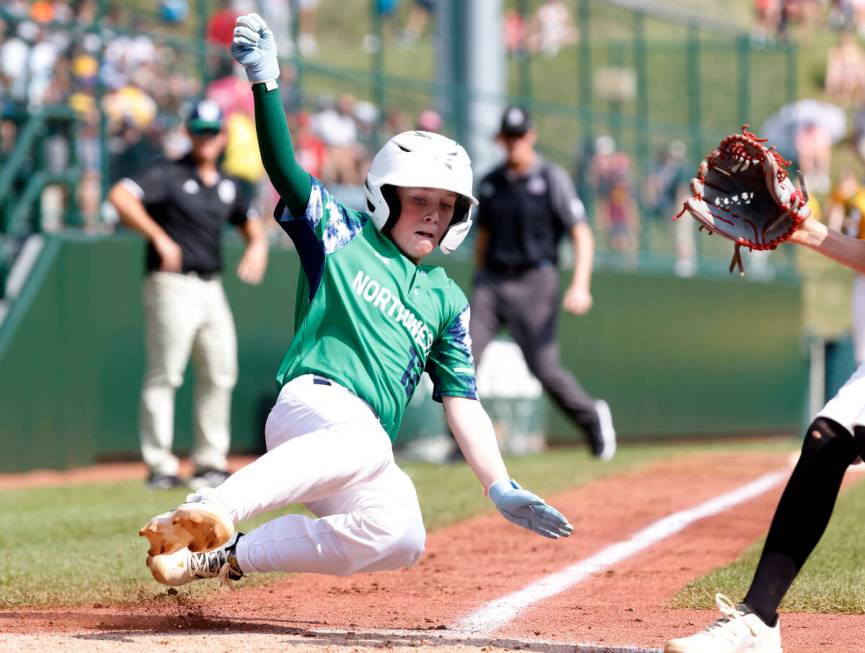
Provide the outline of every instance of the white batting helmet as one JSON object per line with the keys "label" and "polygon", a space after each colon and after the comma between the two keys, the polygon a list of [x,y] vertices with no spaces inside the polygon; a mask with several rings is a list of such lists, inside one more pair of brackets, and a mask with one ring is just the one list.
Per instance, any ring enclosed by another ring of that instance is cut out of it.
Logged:
{"label": "white batting helmet", "polygon": [[479,202],[472,194],[472,173],[470,160],[464,148],[454,141],[439,134],[422,131],[407,131],[394,136],[378,151],[371,164],[365,182],[365,193],[368,209],[377,228],[386,232],[394,225],[399,216],[400,208],[396,193],[391,187],[420,187],[441,189],[454,192],[459,196],[451,223],[439,243],[440,249],[446,254],[453,252],[464,240],[472,224],[470,209]]}

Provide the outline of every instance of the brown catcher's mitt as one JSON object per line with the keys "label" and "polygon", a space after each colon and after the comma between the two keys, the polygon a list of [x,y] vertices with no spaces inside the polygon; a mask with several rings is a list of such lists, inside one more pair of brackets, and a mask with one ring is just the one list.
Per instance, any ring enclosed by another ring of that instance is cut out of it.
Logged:
{"label": "brown catcher's mitt", "polygon": [[741,246],[754,250],[769,250],[788,239],[809,215],[808,196],[801,175],[799,179],[801,190],[795,188],[785,168],[791,164],[772,148],[765,145],[765,140],[748,131],[745,124],[741,132],[725,137],[717,148],[711,151],[701,163],[691,183],[692,196],[685,201],[683,209],[674,219],[680,218],[686,211],[710,233],[717,233],[733,241],[735,248],[729,271],[736,267],[744,274],[740,251]]}

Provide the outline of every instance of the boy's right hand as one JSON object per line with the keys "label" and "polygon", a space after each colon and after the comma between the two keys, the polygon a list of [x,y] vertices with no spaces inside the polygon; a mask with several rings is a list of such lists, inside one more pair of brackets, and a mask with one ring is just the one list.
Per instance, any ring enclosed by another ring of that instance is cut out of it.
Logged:
{"label": "boy's right hand", "polygon": [[495,482],[489,489],[488,494],[501,514],[509,521],[523,527],[547,538],[556,539],[569,536],[573,530],[572,526],[562,514],[535,494],[523,489],[512,478]]}
{"label": "boy's right hand", "polygon": [[237,18],[234,31],[231,52],[235,60],[245,68],[249,81],[253,83],[270,81],[278,79],[280,74],[277,58],[277,51],[273,34],[259,14],[251,13]]}

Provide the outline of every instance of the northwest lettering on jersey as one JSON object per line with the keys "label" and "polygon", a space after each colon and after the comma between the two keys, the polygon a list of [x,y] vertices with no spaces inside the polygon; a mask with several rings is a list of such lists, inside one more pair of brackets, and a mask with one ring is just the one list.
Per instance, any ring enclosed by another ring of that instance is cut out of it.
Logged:
{"label": "northwest lettering on jersey", "polygon": [[398,295],[374,279],[360,269],[352,282],[352,290],[361,298],[395,321],[409,332],[416,343],[423,348],[424,353],[428,353],[433,343],[433,335],[425,324],[407,307],[401,301]]}

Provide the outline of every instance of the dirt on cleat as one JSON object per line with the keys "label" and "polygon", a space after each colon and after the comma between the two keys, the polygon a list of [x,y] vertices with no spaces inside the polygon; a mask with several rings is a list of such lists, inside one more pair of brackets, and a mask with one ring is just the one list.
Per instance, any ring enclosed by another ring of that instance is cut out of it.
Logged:
{"label": "dirt on cleat", "polygon": [[147,538],[150,545],[148,552],[149,556],[163,555],[170,554],[186,546],[191,538],[189,533],[179,528],[173,512],[154,517],[145,524],[139,531],[139,535]]}
{"label": "dirt on cleat", "polygon": [[153,556],[171,554],[185,547],[196,553],[207,552],[220,546],[230,539],[234,532],[233,524],[218,514],[197,506],[189,505],[180,507],[174,511],[154,517],[139,531],[139,535],[147,538],[150,544],[148,555]]}
{"label": "dirt on cleat", "polygon": [[229,540],[234,533],[233,523],[227,522],[218,515],[209,511],[198,508],[189,507],[176,509],[173,523],[176,528],[185,530],[190,536],[186,545],[192,553],[206,552],[217,548]]}

